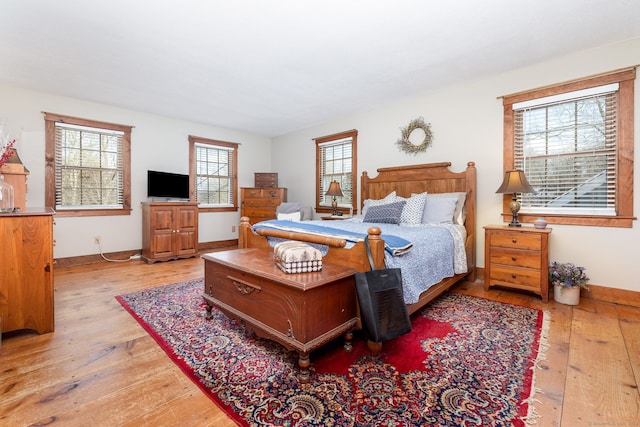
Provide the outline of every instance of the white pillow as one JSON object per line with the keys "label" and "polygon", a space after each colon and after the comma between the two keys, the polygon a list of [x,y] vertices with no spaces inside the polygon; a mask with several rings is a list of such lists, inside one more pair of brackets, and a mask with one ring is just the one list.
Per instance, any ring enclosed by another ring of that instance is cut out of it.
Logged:
{"label": "white pillow", "polygon": [[423,214],[425,209],[425,205],[427,198],[427,192],[419,194],[413,194],[408,199],[398,196],[396,200],[406,200],[406,203],[403,209],[400,219],[400,224],[419,224],[422,222]]}
{"label": "white pillow", "polygon": [[301,221],[301,218],[302,212],[300,211],[296,212],[290,213],[277,213],[277,219],[280,220]]}
{"label": "white pillow", "polygon": [[422,219],[422,223],[427,224],[453,223],[456,206],[457,198],[447,198],[440,197],[436,198],[427,198],[423,216]]}
{"label": "white pillow", "polygon": [[429,193],[427,197],[427,204],[430,199],[437,198],[456,198],[456,206],[454,214],[454,218],[453,223],[460,225],[464,225],[466,218],[466,211],[465,207],[466,193],[464,192],[452,192],[448,193]]}
{"label": "white pillow", "polygon": [[396,191],[394,190],[382,199],[376,200],[370,199],[366,199],[364,202],[362,211],[362,215],[366,215],[366,211],[370,206],[374,206],[386,204],[396,201]]}

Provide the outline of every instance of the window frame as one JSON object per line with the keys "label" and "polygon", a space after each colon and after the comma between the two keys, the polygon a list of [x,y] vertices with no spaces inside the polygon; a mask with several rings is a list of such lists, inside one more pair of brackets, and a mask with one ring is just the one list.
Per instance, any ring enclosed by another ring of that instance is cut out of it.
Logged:
{"label": "window frame", "polygon": [[347,215],[350,211],[357,214],[357,181],[356,177],[357,171],[357,139],[358,131],[355,129],[313,139],[316,145],[316,206],[315,208],[317,213],[333,213],[332,206],[325,206],[320,204],[322,199],[321,189],[322,179],[321,155],[322,151],[321,145],[329,142],[347,138],[351,138],[352,149],[351,166],[351,207],[349,208],[338,206],[337,211]]}
{"label": "window frame", "polygon": [[[515,137],[513,104],[614,83],[619,83],[618,96],[618,131],[616,144],[617,150],[617,163],[615,215],[592,215],[571,213],[563,214],[557,214],[529,212],[520,212],[518,216],[519,222],[532,223],[537,217],[544,216],[548,223],[555,224],[619,227],[632,227],[632,221],[636,219],[633,214],[634,136],[634,82],[636,73],[635,66],[559,84],[535,89],[514,94],[503,96],[503,172],[514,169],[514,149]],[[506,222],[510,221],[512,215],[509,206],[513,195],[505,194],[503,198],[503,217]]]}
{"label": "window frame", "polygon": [[130,215],[131,211],[131,138],[132,126],[111,123],[45,112],[44,116],[45,122],[45,205],[55,210],[56,206],[56,158],[55,127],[56,123],[61,123],[107,130],[123,132],[122,156],[123,192],[123,206],[119,208],[110,208],[70,209],[56,210],[56,215],[62,217],[85,216],[107,216]]}
{"label": "window frame", "polygon": [[231,176],[232,200],[232,206],[225,206],[203,205],[198,204],[198,208],[200,212],[237,212],[239,208],[238,203],[238,150],[240,144],[236,143],[205,138],[190,135],[188,136],[189,146],[189,176],[191,201],[197,201],[196,196],[196,144],[219,146],[231,148],[232,156],[231,162],[232,172]]}

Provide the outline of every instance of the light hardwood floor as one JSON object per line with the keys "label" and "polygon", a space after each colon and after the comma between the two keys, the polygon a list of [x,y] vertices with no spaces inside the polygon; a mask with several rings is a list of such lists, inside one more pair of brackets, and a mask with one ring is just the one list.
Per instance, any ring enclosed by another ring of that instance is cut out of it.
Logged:
{"label": "light hardwood floor", "polygon": [[[141,261],[58,268],[55,272],[56,332],[44,335],[23,332],[4,334],[0,354],[0,426],[48,425],[73,426],[160,426],[228,426],[235,425],[197,386],[193,384],[113,297],[117,295],[203,276],[203,262],[200,258],[147,265]],[[498,289],[485,292],[480,281],[458,285],[455,291],[490,299],[548,310],[551,315],[547,358],[536,372],[538,426],[640,426],[640,401],[638,387],[640,376],[640,309],[585,299],[575,308],[550,301],[547,305],[534,295]]]}

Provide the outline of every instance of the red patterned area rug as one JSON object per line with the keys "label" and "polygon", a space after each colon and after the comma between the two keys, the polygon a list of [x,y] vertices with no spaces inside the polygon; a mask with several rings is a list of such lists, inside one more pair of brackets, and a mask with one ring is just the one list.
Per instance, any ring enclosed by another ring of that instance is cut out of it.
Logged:
{"label": "red patterned area rug", "polygon": [[362,338],[356,335],[353,352],[345,353],[340,339],[310,354],[313,367],[310,383],[302,385],[297,380],[297,355],[274,342],[260,338],[214,308],[212,321],[206,321],[202,296],[203,280],[193,280],[116,297],[192,380],[238,424],[249,426],[522,426],[534,421],[533,401],[536,364],[544,352],[548,312],[448,292],[412,317],[413,332],[386,343],[379,358],[371,357]]}

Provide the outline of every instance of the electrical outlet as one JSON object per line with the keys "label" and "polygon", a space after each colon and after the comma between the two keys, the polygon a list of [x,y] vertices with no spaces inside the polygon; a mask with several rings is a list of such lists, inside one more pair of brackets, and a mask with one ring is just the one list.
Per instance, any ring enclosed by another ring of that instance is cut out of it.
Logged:
{"label": "electrical outlet", "polygon": [[236,230],[236,226],[234,225],[232,225],[231,230],[231,232],[235,232]]}
{"label": "electrical outlet", "polygon": [[101,236],[95,236],[94,239],[94,243],[98,245],[101,244]]}

